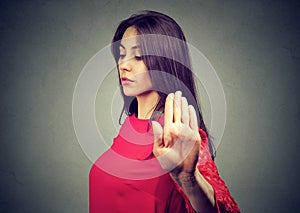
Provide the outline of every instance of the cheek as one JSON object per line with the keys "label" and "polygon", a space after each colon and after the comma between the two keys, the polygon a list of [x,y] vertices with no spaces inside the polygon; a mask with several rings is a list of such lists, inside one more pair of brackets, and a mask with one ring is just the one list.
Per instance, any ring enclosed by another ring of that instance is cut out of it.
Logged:
{"label": "cheek", "polygon": [[144,73],[139,73],[137,76],[137,78],[140,84],[141,84],[146,87],[152,86],[151,78],[150,77],[148,72],[142,72]]}
{"label": "cheek", "polygon": [[148,73],[146,78],[145,81],[146,83],[147,81],[147,85],[152,88],[152,82],[150,77]]}

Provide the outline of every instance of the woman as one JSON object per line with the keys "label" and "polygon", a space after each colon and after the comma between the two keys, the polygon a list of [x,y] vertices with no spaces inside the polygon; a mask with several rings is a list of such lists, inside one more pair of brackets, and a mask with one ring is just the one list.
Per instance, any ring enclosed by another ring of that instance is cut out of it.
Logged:
{"label": "woman", "polygon": [[90,212],[231,212],[241,212],[229,192],[223,180],[219,177],[217,169],[213,160],[214,150],[207,136],[207,132],[196,97],[195,85],[190,65],[189,55],[185,37],[179,25],[171,18],[166,15],[152,11],[144,11],[121,22],[117,29],[113,39],[112,51],[118,67],[120,87],[124,102],[123,111],[127,116],[111,148],[100,157],[91,168],[89,185],[90,203]]}

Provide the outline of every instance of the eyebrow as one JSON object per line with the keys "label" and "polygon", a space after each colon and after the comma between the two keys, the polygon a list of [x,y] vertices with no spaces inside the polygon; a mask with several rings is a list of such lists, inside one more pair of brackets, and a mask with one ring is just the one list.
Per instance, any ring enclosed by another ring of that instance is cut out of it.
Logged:
{"label": "eyebrow", "polygon": [[[132,49],[139,49],[140,47],[140,45],[136,45],[132,47],[130,48]],[[122,47],[123,49],[127,49],[121,44],[121,42],[119,47]]]}

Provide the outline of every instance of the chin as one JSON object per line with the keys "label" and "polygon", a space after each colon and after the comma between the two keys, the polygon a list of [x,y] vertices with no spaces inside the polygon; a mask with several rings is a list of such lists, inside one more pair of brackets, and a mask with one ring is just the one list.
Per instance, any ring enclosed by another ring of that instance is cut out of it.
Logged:
{"label": "chin", "polygon": [[128,89],[123,87],[123,91],[126,96],[133,97],[144,95],[146,95],[152,92],[153,91],[148,89],[144,90],[134,90]]}
{"label": "chin", "polygon": [[125,95],[129,97],[135,97],[139,95],[140,94],[136,92],[123,90],[124,94]]}

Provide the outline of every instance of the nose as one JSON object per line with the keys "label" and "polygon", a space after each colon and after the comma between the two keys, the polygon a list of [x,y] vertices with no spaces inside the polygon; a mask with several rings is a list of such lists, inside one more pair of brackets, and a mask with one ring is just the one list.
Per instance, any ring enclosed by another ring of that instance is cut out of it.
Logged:
{"label": "nose", "polygon": [[119,62],[119,69],[122,71],[131,71],[132,66],[131,62],[131,58],[123,58],[125,59],[121,59]]}

